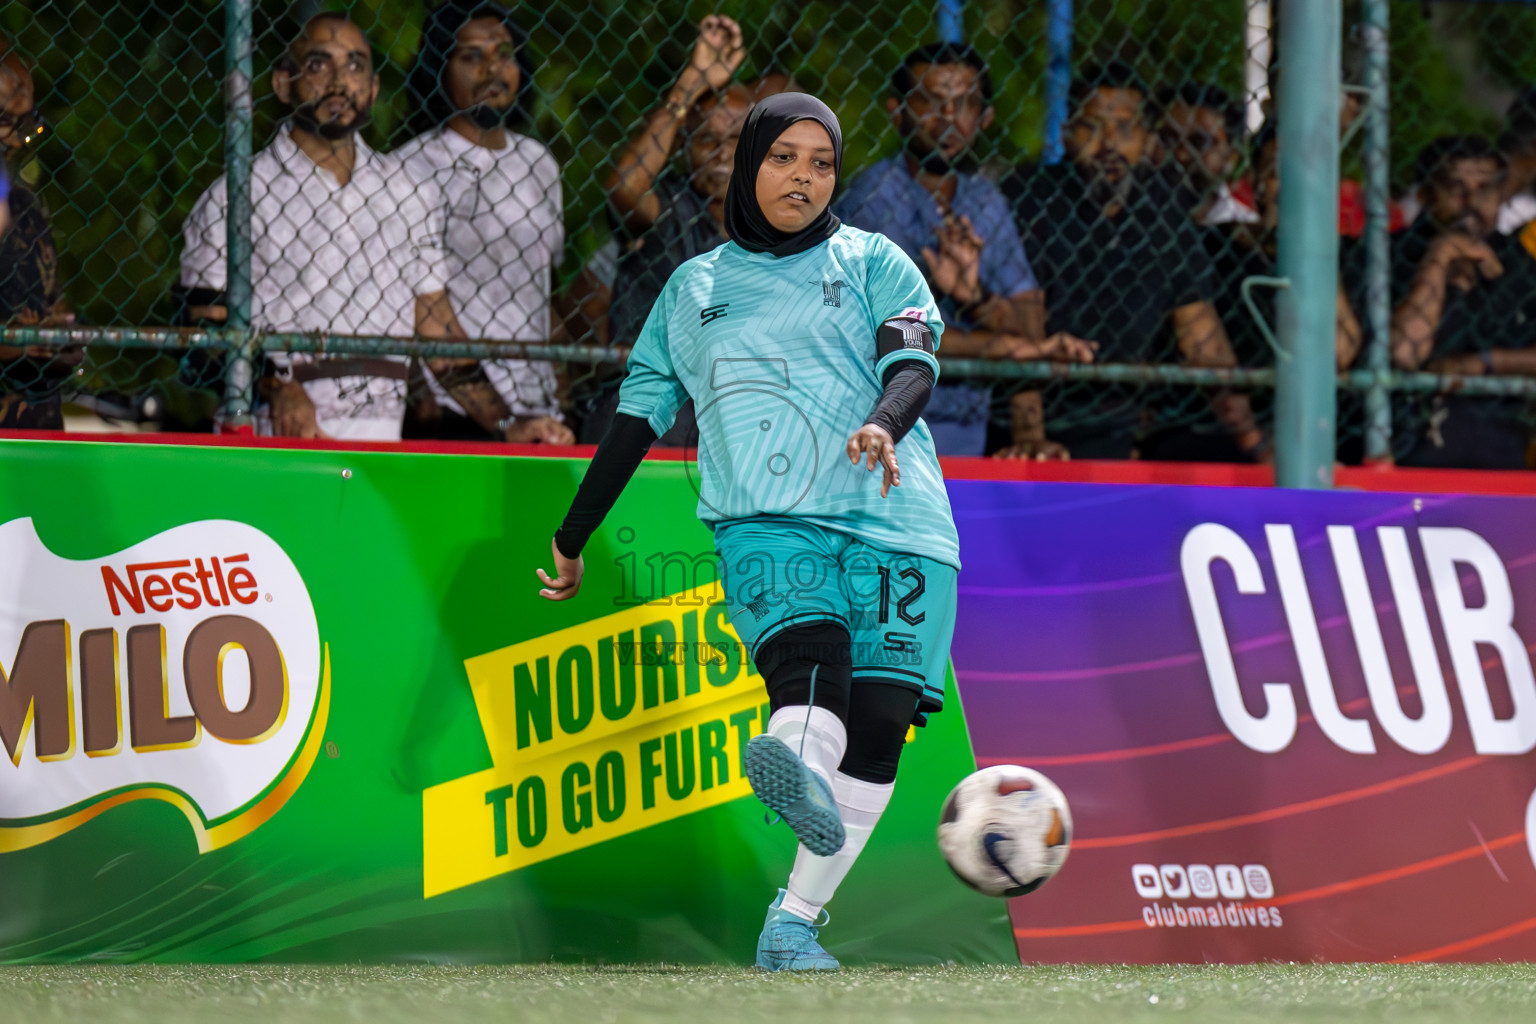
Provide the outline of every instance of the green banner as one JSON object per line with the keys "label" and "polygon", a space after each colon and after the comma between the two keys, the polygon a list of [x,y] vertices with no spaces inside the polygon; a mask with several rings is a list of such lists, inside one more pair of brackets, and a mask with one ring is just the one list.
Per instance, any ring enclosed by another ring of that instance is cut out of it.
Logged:
{"label": "green banner", "polygon": [[[721,604],[709,531],[696,521],[686,463],[647,463],[587,550],[587,577],[578,599],[558,604],[539,599],[534,567],[549,566],[549,538],[586,465],[577,460],[6,441],[0,449],[0,818],[0,961],[217,961],[750,961],[765,908],[793,862],[794,839],[783,825],[769,826],[740,773],[740,748],[762,725],[766,697]],[[823,941],[846,962],[1015,962],[1004,904],[974,895],[952,879],[933,842],[938,809],[949,788],[975,766],[952,680],[943,713],[910,739],[891,809],[834,903]]]}

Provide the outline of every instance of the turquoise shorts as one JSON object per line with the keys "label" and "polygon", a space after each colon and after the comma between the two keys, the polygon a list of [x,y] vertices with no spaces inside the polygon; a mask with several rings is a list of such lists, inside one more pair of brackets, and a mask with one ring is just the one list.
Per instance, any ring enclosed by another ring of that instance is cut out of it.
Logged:
{"label": "turquoise shorts", "polygon": [[754,657],[760,645],[786,628],[829,620],[846,626],[852,641],[853,682],[876,681],[904,685],[919,693],[918,723],[942,707],[947,665],[956,616],[957,569],[924,556],[875,548],[848,534],[787,516],[716,523],[714,533],[727,606],[739,638]]}

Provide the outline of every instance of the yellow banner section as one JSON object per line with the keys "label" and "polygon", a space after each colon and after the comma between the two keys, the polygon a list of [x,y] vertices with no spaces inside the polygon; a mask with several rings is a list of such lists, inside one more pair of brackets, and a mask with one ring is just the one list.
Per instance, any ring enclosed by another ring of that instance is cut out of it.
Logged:
{"label": "yellow banner section", "polygon": [[494,763],[500,767],[648,727],[715,700],[743,685],[762,686],[731,624],[718,581],[466,660],[465,666]]}
{"label": "yellow banner section", "polygon": [[632,608],[467,660],[466,669],[495,767],[423,791],[424,896],[430,897],[751,794],[740,764],[746,741],[763,730],[768,714],[766,694],[734,632],[717,583],[685,591],[660,602]]}
{"label": "yellow banner section", "polygon": [[760,732],[768,711],[762,691],[738,693],[674,717],[659,726],[637,730],[517,766],[498,767],[425,790],[423,802],[424,848],[424,896],[429,897],[752,794],[740,766],[745,741]]}

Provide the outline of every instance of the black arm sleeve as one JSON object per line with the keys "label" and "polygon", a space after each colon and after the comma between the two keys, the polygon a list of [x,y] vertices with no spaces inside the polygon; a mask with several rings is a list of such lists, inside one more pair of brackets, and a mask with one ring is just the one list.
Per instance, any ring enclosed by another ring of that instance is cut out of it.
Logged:
{"label": "black arm sleeve", "polygon": [[555,541],[560,553],[574,559],[614,505],[657,436],[645,419],[620,413],[615,417],[590,463],[567,515],[555,535]]}
{"label": "black arm sleeve", "polygon": [[884,376],[884,392],[866,422],[884,428],[892,437],[898,443],[913,427],[928,403],[935,381],[935,376],[930,366],[925,363],[909,359],[897,362],[888,367]]}

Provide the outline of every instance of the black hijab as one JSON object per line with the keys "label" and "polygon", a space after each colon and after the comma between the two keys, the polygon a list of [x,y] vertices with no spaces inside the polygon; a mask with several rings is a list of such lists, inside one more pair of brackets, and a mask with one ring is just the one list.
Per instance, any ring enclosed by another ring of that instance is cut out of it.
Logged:
{"label": "black hijab", "polygon": [[818,245],[832,236],[842,223],[827,209],[801,231],[791,234],[780,231],[770,223],[756,200],[756,185],[758,172],[772,145],[791,125],[803,120],[813,120],[826,129],[833,144],[835,173],[841,176],[842,138],[836,115],[820,100],[803,93],[783,93],[765,98],[754,106],[748,116],[735,152],[734,165],[725,204],[725,228],[732,241],[751,252],[765,252],[778,257],[794,255]]}

